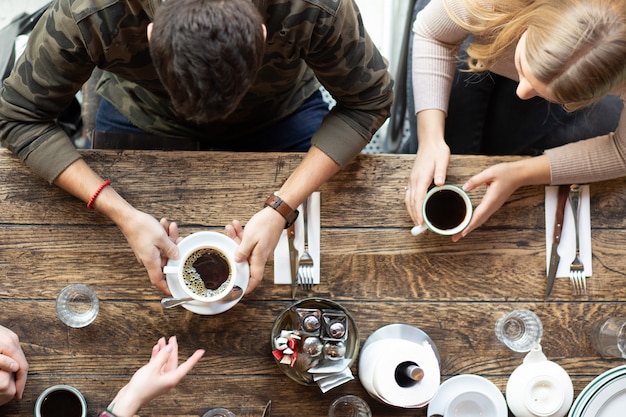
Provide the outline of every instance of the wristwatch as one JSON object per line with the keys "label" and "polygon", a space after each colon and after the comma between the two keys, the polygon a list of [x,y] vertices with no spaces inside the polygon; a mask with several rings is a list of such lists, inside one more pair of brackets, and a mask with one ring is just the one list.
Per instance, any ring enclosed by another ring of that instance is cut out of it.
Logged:
{"label": "wristwatch", "polygon": [[292,225],[296,220],[299,214],[298,210],[293,209],[283,200],[276,193],[270,195],[264,203],[264,207],[271,207],[284,217],[286,221],[285,229]]}

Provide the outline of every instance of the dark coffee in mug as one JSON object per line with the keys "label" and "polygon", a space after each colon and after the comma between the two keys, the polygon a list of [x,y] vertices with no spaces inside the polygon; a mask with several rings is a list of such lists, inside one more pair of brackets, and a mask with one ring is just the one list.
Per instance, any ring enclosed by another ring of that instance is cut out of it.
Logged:
{"label": "dark coffee in mug", "polygon": [[425,204],[425,215],[429,222],[436,228],[442,230],[454,229],[462,223],[466,217],[467,213],[467,207],[464,199],[460,194],[452,190],[446,189],[442,189],[434,193],[430,196]]}
{"label": "dark coffee in mug", "polygon": [[191,291],[195,294],[206,297],[213,297],[227,290],[232,276],[231,266],[225,254],[214,248],[200,248],[189,255],[185,261],[183,268],[183,278],[185,283]]}
{"label": "dark coffee in mug", "polygon": [[81,417],[83,412],[82,403],[75,393],[64,389],[59,389],[48,393],[44,398],[41,404],[40,411],[40,415],[43,417]]}

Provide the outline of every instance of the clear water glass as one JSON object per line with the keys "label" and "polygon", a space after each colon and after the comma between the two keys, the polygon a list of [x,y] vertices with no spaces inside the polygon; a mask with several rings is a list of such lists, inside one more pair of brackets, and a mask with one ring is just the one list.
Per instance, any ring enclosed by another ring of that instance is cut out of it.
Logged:
{"label": "clear water glass", "polygon": [[509,312],[496,321],[495,329],[496,337],[510,349],[517,352],[527,352],[540,343],[543,332],[543,328],[542,323],[538,316],[532,311],[520,309]]}
{"label": "clear water glass", "polygon": [[59,294],[56,301],[56,309],[59,319],[68,326],[75,328],[81,328],[86,326],[93,322],[98,314],[99,310],[99,301],[95,292],[91,287],[83,284],[71,284],[63,289]]}
{"label": "clear water glass", "polygon": [[370,408],[367,403],[360,397],[353,395],[347,395],[340,397],[333,401],[330,406],[328,416],[331,417],[371,417],[372,415]]}
{"label": "clear water glass", "polygon": [[223,408],[212,408],[207,411],[202,417],[237,417],[234,413],[227,409]]}
{"label": "clear water glass", "polygon": [[603,358],[626,358],[626,318],[609,317],[597,321],[592,325],[590,338],[593,347]]}

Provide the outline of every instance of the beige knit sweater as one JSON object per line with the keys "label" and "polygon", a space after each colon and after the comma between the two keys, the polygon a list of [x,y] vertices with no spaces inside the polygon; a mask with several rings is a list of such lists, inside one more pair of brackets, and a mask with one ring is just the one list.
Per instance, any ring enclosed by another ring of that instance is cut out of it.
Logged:
{"label": "beige knit sweater", "polygon": [[[416,112],[427,109],[438,109],[446,112],[456,63],[457,53],[462,43],[470,33],[456,25],[448,15],[441,0],[433,0],[419,13],[413,26],[414,37],[413,62],[413,81]],[[566,145],[545,151],[550,161],[552,184],[586,183],[626,176],[626,111],[622,111],[620,121],[616,132]],[[514,80],[519,80],[514,64],[514,50],[511,50],[503,60],[489,69],[493,72]],[[461,0],[446,0],[450,9],[470,23],[472,18],[465,9]],[[624,101],[626,97],[626,82],[615,93]]]}

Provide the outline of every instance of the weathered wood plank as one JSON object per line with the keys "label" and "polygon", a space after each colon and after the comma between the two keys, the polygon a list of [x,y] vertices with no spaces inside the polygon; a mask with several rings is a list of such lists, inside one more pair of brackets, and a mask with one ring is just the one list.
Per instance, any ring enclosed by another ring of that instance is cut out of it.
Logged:
{"label": "weathered wood plank", "polygon": [[[322,284],[315,289],[317,294],[334,296],[348,292],[356,299],[375,299],[400,300],[409,297],[413,299],[442,300],[541,301],[545,288],[545,245],[543,232],[532,230],[479,230],[454,244],[448,238],[433,235],[414,237],[405,229],[322,229]],[[151,287],[139,288],[129,282],[148,285],[147,272],[138,263],[120,232],[112,225],[102,225],[86,228],[79,226],[20,226],[0,227],[0,267],[0,276],[6,284],[0,287],[0,296],[28,299],[33,296],[33,280],[36,284],[36,298],[54,298],[59,290],[68,283],[81,281],[98,285],[104,299],[152,299],[160,293]],[[588,280],[590,295],[586,301],[626,300],[626,261],[622,248],[626,247],[626,232],[622,230],[594,230],[593,263],[594,276]],[[273,286],[273,264],[271,260],[266,267],[264,283],[249,297],[253,299],[285,298],[289,292],[287,286]],[[551,300],[570,300],[572,296],[568,279],[558,279]],[[182,236],[200,230],[222,231],[221,228],[181,228]],[[17,276],[29,276],[29,280],[13,280]]]}
{"label": "weathered wood plank", "polygon": [[[268,193],[276,189],[301,159],[301,154],[268,153],[264,154],[209,152],[205,153],[142,151],[83,151],[85,158],[101,175],[111,179],[117,191],[138,208],[159,217],[166,216],[182,224],[220,227],[236,218],[245,221],[259,209]],[[361,155],[322,187],[322,223],[324,227],[410,227],[411,223],[404,205],[404,187],[413,162],[412,155]],[[83,210],[82,203],[35,177],[28,169],[5,150],[0,150],[0,181],[3,185],[0,195],[3,211],[2,223],[40,224],[50,222],[58,224],[107,223],[103,216]],[[536,186],[519,189],[486,224],[486,228],[543,228],[543,187]],[[622,179],[594,184],[592,188],[593,228],[624,227],[626,222],[621,210],[626,199],[626,185]],[[478,157],[452,156],[448,177],[450,183],[461,184],[469,178],[468,173],[477,173],[493,163],[518,159],[514,157]],[[474,204],[478,204],[485,189],[481,188],[471,193]]]}

